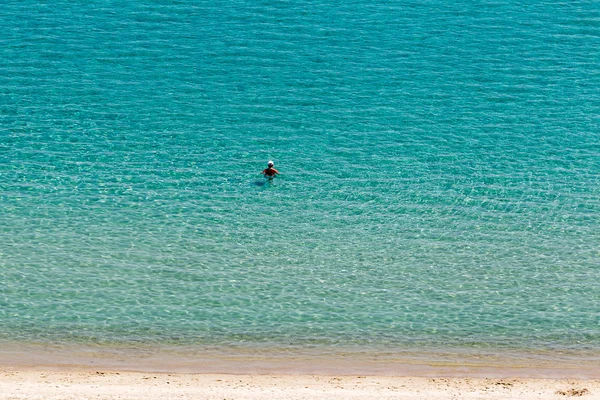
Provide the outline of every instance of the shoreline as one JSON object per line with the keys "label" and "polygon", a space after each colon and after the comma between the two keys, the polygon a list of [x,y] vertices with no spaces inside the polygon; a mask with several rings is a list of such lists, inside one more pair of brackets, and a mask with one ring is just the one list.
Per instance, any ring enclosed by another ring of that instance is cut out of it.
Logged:
{"label": "shoreline", "polygon": [[212,348],[170,348],[146,346],[85,346],[46,344],[0,343],[0,368],[22,370],[80,370],[97,369],[146,373],[202,374],[267,375],[279,374],[288,375],[331,375],[350,376],[357,375],[423,377],[487,378],[582,379],[600,379],[600,356],[594,353],[508,353],[473,351],[468,352],[419,350],[404,352],[371,353],[364,351],[332,351],[328,349],[307,349],[291,351],[241,348],[234,349]]}

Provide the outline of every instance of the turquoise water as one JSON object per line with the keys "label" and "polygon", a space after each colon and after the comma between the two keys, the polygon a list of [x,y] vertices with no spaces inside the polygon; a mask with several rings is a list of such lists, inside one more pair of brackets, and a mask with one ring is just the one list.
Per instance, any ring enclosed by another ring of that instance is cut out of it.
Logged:
{"label": "turquoise water", "polygon": [[[0,340],[26,343],[131,344],[236,348],[283,348],[434,349],[439,348],[598,353],[600,340],[600,8],[596,2],[492,1],[481,2],[387,1],[261,1],[41,2],[11,0],[0,9],[0,329]],[[271,158],[282,175],[266,183],[259,173]]]}

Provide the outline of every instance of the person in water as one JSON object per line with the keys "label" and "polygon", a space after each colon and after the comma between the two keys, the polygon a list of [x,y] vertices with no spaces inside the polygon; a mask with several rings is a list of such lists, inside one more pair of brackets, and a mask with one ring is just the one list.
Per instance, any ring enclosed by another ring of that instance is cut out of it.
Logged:
{"label": "person in water", "polygon": [[269,161],[268,164],[268,168],[263,170],[262,173],[265,177],[269,178],[273,178],[280,173],[279,172],[274,168],[274,164],[273,161]]}

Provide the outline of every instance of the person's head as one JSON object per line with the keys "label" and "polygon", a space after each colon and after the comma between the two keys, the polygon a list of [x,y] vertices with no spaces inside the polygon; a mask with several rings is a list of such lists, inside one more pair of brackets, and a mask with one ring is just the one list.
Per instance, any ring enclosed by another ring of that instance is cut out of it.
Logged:
{"label": "person's head", "polygon": [[268,161],[268,167],[271,168],[274,166],[274,165],[273,161]]}

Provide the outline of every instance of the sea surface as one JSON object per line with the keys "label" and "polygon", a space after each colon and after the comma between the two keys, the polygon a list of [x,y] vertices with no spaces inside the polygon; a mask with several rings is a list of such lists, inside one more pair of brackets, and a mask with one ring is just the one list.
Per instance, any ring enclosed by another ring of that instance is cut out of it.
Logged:
{"label": "sea surface", "polygon": [[[485,351],[598,357],[600,353],[600,4],[596,1],[428,1],[388,0],[78,1],[8,0],[0,11],[0,343],[220,349],[224,352],[263,349],[385,352]],[[260,173],[272,159],[281,175],[267,182]]]}

